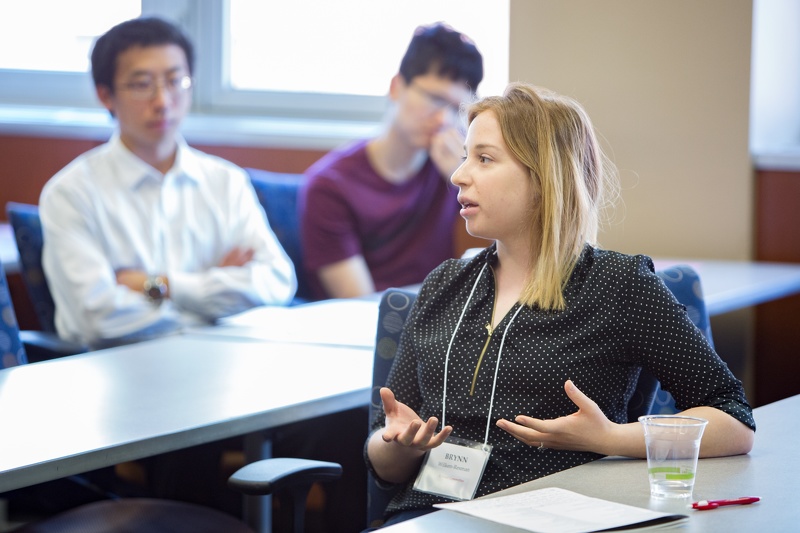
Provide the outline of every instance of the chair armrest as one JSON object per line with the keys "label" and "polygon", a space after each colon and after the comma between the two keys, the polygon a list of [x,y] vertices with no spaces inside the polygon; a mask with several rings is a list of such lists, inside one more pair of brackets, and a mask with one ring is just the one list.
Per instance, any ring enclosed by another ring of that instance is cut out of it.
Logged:
{"label": "chair armrest", "polygon": [[262,460],[246,465],[234,473],[228,480],[228,486],[245,494],[252,495],[266,495],[283,490],[296,488],[309,487],[315,482],[321,482],[335,480],[342,476],[342,466],[335,463],[293,458],[272,458]]}
{"label": "chair armrest", "polygon": [[72,355],[88,352],[88,347],[69,341],[64,340],[57,336],[57,334],[43,331],[26,330],[20,332],[20,339],[24,346],[30,362],[37,362]]}

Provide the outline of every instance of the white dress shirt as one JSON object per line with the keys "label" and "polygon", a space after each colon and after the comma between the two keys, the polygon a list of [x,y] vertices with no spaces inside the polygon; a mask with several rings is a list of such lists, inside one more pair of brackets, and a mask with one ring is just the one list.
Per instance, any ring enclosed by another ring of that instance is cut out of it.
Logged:
{"label": "white dress shirt", "polygon": [[[142,339],[180,330],[183,326],[212,323],[215,319],[264,304],[286,305],[293,297],[297,284],[294,268],[270,228],[245,171],[229,162],[192,149],[181,138],[174,167],[164,175],[128,151],[116,134],[110,141],[78,157],[47,182],[40,197],[40,213],[44,235],[43,266],[56,307],[55,323],[60,337],[94,346]],[[150,302],[143,294],[116,283],[116,271],[132,269],[169,277],[170,298],[159,305]],[[243,267],[217,267],[224,256],[234,247],[255,249],[253,260]]]}

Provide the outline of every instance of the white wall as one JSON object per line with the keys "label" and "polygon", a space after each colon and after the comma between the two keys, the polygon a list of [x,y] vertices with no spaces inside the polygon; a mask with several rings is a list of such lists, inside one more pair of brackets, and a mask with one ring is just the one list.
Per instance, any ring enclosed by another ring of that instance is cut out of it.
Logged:
{"label": "white wall", "polygon": [[610,149],[610,155],[620,169],[624,202],[614,215],[615,220],[601,236],[601,245],[624,252],[666,257],[672,256],[731,259],[745,259],[751,256],[752,209],[752,170],[748,147],[752,0],[511,0],[510,79],[535,83],[574,97],[584,104]]}

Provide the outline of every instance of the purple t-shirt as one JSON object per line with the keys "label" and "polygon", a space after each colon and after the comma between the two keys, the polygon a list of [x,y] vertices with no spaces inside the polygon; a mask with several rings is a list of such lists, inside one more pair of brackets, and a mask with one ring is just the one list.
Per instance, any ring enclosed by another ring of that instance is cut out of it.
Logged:
{"label": "purple t-shirt", "polygon": [[363,254],[377,291],[390,287],[420,283],[428,273],[445,260],[454,256],[453,227],[459,211],[456,188],[446,181],[429,159],[413,178],[401,184],[390,184],[373,170],[366,153],[366,139],[328,153],[307,170],[307,181],[300,194],[301,234],[304,262],[309,280],[316,297],[327,297],[316,274],[321,267]]}

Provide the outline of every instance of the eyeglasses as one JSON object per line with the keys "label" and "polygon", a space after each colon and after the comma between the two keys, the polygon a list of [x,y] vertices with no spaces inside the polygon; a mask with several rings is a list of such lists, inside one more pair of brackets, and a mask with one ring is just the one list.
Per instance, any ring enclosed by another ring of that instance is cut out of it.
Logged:
{"label": "eyeglasses", "polygon": [[183,96],[193,85],[193,80],[189,75],[182,76],[173,76],[161,78],[151,77],[144,77],[122,84],[121,88],[127,92],[133,99],[140,100],[150,100],[156,96],[161,87],[173,98],[178,98]]}
{"label": "eyeglasses", "polygon": [[414,83],[410,83],[410,87],[414,89],[425,98],[427,104],[431,111],[438,111],[447,108],[449,112],[457,115],[460,110],[460,102],[456,102],[446,97],[434,93]]}

